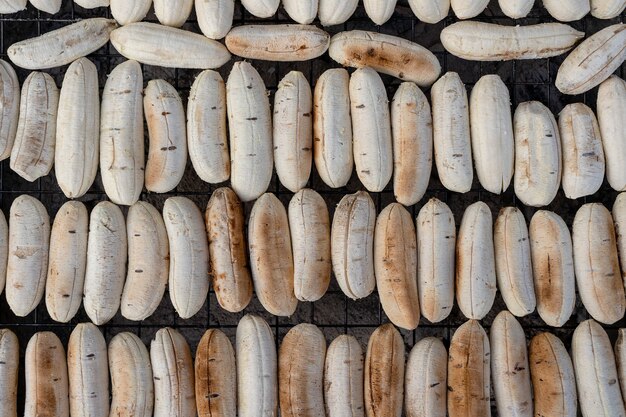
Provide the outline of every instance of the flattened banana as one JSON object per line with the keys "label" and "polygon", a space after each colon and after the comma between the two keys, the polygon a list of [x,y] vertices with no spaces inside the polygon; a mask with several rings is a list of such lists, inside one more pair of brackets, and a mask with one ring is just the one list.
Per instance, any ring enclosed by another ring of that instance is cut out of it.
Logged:
{"label": "flattened banana", "polygon": [[231,343],[227,336],[218,329],[209,329],[203,335],[196,350],[195,363],[195,383],[196,403],[199,417],[210,417],[214,416],[231,417],[236,417],[237,395],[235,353]]}
{"label": "flattened banana", "polygon": [[332,417],[364,417],[364,370],[363,366],[364,360],[361,346],[354,336],[348,335],[340,335],[331,342],[326,353],[324,373],[324,395],[326,414]]}
{"label": "flattened banana", "polygon": [[447,406],[446,402],[447,390],[447,365],[448,357],[446,349],[439,339],[432,337],[426,337],[415,344],[411,351],[406,365],[405,384],[405,411],[407,417],[446,417]]}
{"label": "flattened banana", "polygon": [[600,84],[597,97],[597,112],[598,120],[606,162],[606,177],[609,184],[615,191],[626,191],[626,172],[623,168],[626,161],[626,82],[617,76],[612,76]]}
{"label": "flattened banana", "polygon": [[[4,160],[10,156],[15,139],[18,125],[20,106],[20,90],[19,81],[14,70],[8,62],[0,59],[0,160]],[[0,11],[2,10],[0,3]]]}

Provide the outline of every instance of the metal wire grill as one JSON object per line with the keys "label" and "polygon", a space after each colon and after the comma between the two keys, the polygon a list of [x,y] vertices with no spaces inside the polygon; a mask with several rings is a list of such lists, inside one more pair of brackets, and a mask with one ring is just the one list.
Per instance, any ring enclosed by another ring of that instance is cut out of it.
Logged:
{"label": "metal wire grill", "polygon": [[[191,319],[183,320],[177,317],[167,294],[154,315],[142,322],[130,322],[118,314],[101,328],[107,341],[119,331],[135,332],[147,345],[158,328],[168,326],[179,329],[194,350],[206,328],[215,327],[223,330],[234,342],[236,324],[245,312],[263,316],[274,329],[277,346],[284,335],[293,325],[303,322],[314,323],[321,328],[329,342],[340,333],[355,335],[365,349],[369,335],[375,327],[387,321],[376,294],[358,302],[346,298],[333,280],[327,294],[316,303],[300,303],[294,315],[288,318],[274,317],[266,312],[255,297],[245,311],[236,315],[220,309],[212,289],[203,309]],[[416,19],[405,0],[400,0],[392,19],[380,28],[367,19],[362,5],[347,23],[326,29],[332,34],[345,30],[358,29],[378,31],[403,37],[419,43],[433,51],[440,60],[444,71],[457,71],[469,90],[482,75],[497,73],[510,89],[513,108],[522,101],[540,100],[556,114],[568,103],[582,101],[595,109],[596,94],[594,90],[581,96],[562,96],[554,86],[557,69],[565,56],[548,59],[511,62],[477,63],[462,60],[445,52],[438,39],[442,28],[456,20],[452,15],[436,25],[424,24]],[[13,15],[0,15],[0,57],[6,60],[6,48],[16,41],[30,38],[87,17],[110,17],[109,9],[84,10],[68,0],[54,17],[31,8]],[[458,227],[465,207],[480,199],[489,205],[495,218],[500,208],[513,205],[522,210],[528,222],[536,209],[524,206],[516,200],[512,184],[503,195],[497,196],[481,190],[476,177],[471,191],[465,194],[449,193],[437,179],[435,166],[425,198],[409,209],[414,217],[430,197],[437,197],[451,207]],[[29,184],[10,170],[8,160],[0,162],[0,206],[7,216],[13,199],[25,192],[40,199],[48,209],[51,218],[66,200],[56,183],[53,171],[46,177]],[[0,296],[0,326],[12,329],[19,336],[22,359],[28,339],[37,331],[52,330],[66,343],[76,323],[90,321],[82,308],[69,324],[56,323],[49,316],[43,302],[28,317],[18,318],[9,309],[4,296]],[[281,78],[292,70],[302,71],[313,85],[322,72],[337,65],[327,55],[310,62],[298,63],[277,63],[253,61],[272,95]],[[173,195],[183,195],[191,198],[203,211],[215,186],[200,181],[189,162],[184,178],[174,192],[163,194],[143,193],[141,198],[161,209],[166,198]],[[416,331],[402,331],[408,351],[416,341],[425,336],[438,336],[447,344],[453,331],[466,320],[456,306],[449,318],[440,323],[432,324],[422,320]],[[600,191],[589,199],[567,200],[561,191],[548,209],[557,212],[570,225],[577,209],[586,202],[599,201],[611,208],[616,195],[605,182]],[[174,85],[186,103],[190,87],[198,71],[143,66],[144,83],[151,79],[162,78]],[[535,313],[520,320],[529,338],[538,332],[548,330],[556,333],[568,346],[573,328],[588,316],[578,299],[574,315],[562,329],[550,329]],[[513,21],[505,16],[493,0],[487,10],[477,19],[493,23],[525,25],[553,21],[538,1],[529,17]],[[326,199],[331,215],[342,196],[363,188],[355,175],[345,188],[334,190],[326,186],[313,169],[308,186],[318,191]],[[123,59],[109,43],[90,56],[98,69],[101,89],[109,72]],[[292,23],[282,8],[273,19],[258,19],[250,15],[237,2],[234,25],[257,23]],[[624,19],[624,15],[612,20],[599,20],[589,16],[571,25],[590,34]],[[106,197],[99,175],[92,189],[81,199],[89,209]],[[293,194],[281,186],[275,174],[269,188],[286,205]],[[384,192],[373,195],[378,211],[394,200],[391,183]],[[506,307],[498,294],[492,311],[481,323],[488,328],[496,314]],[[383,75],[390,99],[401,81]],[[48,70],[60,87],[66,67]],[[183,28],[198,32],[198,27],[193,14]],[[223,77],[227,78],[234,59],[220,70]],[[23,405],[24,383],[21,371],[19,404]],[[608,328],[611,337],[615,337],[615,329],[625,324],[621,321]],[[16,68],[21,82],[27,77],[28,71]],[[249,203],[245,207],[247,216],[253,204]],[[149,14],[147,20],[156,22],[154,15]],[[625,65],[617,73],[623,77]]]}

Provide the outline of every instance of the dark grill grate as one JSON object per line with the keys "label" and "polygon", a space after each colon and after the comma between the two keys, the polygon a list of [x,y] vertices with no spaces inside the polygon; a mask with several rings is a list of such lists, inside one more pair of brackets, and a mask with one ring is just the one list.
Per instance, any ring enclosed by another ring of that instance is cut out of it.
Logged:
{"label": "dark grill grate", "polygon": [[[334,281],[321,301],[301,304],[291,318],[274,317],[266,312],[255,297],[243,313],[233,314],[220,309],[212,289],[205,307],[189,321],[178,318],[166,294],[155,314],[143,322],[131,322],[118,315],[101,328],[107,340],[120,331],[135,332],[147,345],[158,328],[168,326],[179,329],[194,350],[207,327],[219,327],[234,341],[236,325],[244,313],[255,313],[265,318],[274,330],[277,345],[287,331],[296,323],[309,322],[321,327],[329,343],[337,335],[347,333],[355,335],[365,349],[369,335],[374,328],[387,320],[375,294],[356,302],[346,298]],[[513,108],[522,101],[540,100],[556,114],[569,102],[583,101],[595,110],[596,89],[581,96],[562,96],[554,85],[557,69],[566,55],[555,58],[529,61],[481,63],[464,61],[445,52],[439,41],[439,34],[443,27],[456,21],[452,14],[442,22],[432,25],[419,22],[412,13],[406,0],[399,0],[394,17],[382,27],[375,26],[366,16],[362,5],[347,23],[326,29],[332,34],[345,30],[359,29],[378,31],[399,36],[417,42],[433,51],[439,58],[444,71],[457,71],[469,90],[482,75],[497,73],[510,89]],[[66,0],[60,13],[53,16],[36,11],[31,5],[26,11],[11,15],[0,15],[0,58],[7,60],[6,49],[16,41],[36,36],[83,18],[110,15],[108,9],[85,10]],[[510,205],[519,206],[528,221],[537,209],[523,206],[516,200],[512,185],[501,197],[482,191],[476,177],[471,191],[465,194],[449,193],[437,179],[435,166],[426,196],[410,210],[414,218],[420,209],[430,197],[437,197],[451,206],[458,227],[465,207],[480,199],[491,207],[494,219],[500,208]],[[38,198],[47,206],[51,219],[66,199],[56,183],[53,173],[30,184],[10,170],[6,159],[0,165],[0,206],[7,217],[11,203],[18,195],[26,193]],[[25,318],[16,318],[8,307],[4,296],[0,296],[0,328],[7,327],[16,332],[20,341],[22,360],[28,339],[37,331],[50,330],[55,332],[66,346],[71,331],[77,323],[89,320],[81,307],[76,317],[68,324],[55,323],[49,316],[43,301],[35,311]],[[291,70],[301,70],[312,84],[325,69],[339,66],[326,55],[312,62],[288,63],[254,62],[272,95],[281,78]],[[164,194],[143,193],[141,198],[161,209],[166,198],[173,195],[183,195],[193,199],[203,211],[214,187],[199,180],[188,161],[187,172],[175,192]],[[441,323],[431,324],[423,320],[416,331],[401,331],[409,350],[416,341],[425,336],[438,336],[447,344],[452,333],[465,319],[456,306],[450,317]],[[556,211],[570,226],[577,209],[585,202],[600,201],[610,209],[617,194],[605,182],[600,191],[590,198],[568,201],[561,192],[547,209]],[[550,329],[535,313],[520,320],[529,338],[540,331],[553,331],[569,345],[575,325],[589,317],[579,299],[572,319],[561,329]],[[197,71],[144,66],[144,81],[162,77],[176,87],[185,102]],[[502,24],[531,24],[554,21],[537,1],[529,17],[515,21],[504,16],[494,0],[477,20]],[[326,200],[331,213],[343,195],[363,188],[355,174],[346,188],[332,190],[313,172],[308,186],[318,191]],[[109,44],[90,56],[98,68],[101,88],[113,67],[124,59]],[[258,19],[245,12],[237,2],[234,25],[258,23],[292,23],[282,8],[273,19]],[[589,16],[571,25],[590,34],[624,19],[625,13],[619,19],[599,20]],[[99,201],[106,199],[99,175],[92,189],[81,199],[90,210]],[[395,199],[390,184],[384,192],[373,195],[378,211]],[[293,194],[281,186],[274,174],[269,190],[276,193],[286,206]],[[492,311],[481,323],[488,328],[496,314],[506,308],[499,294]],[[390,99],[401,81],[388,76],[383,76]],[[65,72],[63,68],[48,70],[60,87]],[[199,32],[193,13],[183,28]],[[24,392],[23,371],[20,381],[19,414],[23,408]],[[608,328],[611,338],[617,337],[615,329],[624,325],[623,320]],[[226,81],[233,60],[219,71]],[[21,83],[29,72],[16,68]],[[622,65],[617,74],[624,77],[626,65]],[[152,11],[146,20],[157,22]],[[247,215],[253,205],[249,203],[245,205]]]}

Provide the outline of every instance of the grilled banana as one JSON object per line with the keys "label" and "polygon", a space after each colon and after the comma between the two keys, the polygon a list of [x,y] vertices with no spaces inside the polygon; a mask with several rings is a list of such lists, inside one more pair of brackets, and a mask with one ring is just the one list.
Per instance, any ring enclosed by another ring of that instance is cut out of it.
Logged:
{"label": "grilled banana", "polygon": [[210,417],[214,416],[231,417],[236,417],[237,395],[235,353],[231,343],[226,335],[218,329],[209,329],[203,335],[196,350],[195,363],[195,383],[196,403],[199,417]]}
{"label": "grilled banana", "polygon": [[4,160],[10,156],[16,135],[19,117],[20,105],[20,90],[19,81],[14,70],[8,62],[0,59],[0,103],[3,103],[0,107],[0,160]]}
{"label": "grilled banana", "polygon": [[324,395],[326,414],[330,417],[364,417],[364,382],[363,353],[360,345],[354,336],[348,335],[340,335],[331,342],[326,353],[324,373]]}

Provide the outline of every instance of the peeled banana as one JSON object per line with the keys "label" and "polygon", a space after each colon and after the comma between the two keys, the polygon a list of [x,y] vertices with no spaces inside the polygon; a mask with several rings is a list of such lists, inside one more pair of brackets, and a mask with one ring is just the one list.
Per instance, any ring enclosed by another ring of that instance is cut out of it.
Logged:
{"label": "peeled banana", "polygon": [[617,76],[612,76],[600,84],[597,97],[597,112],[598,120],[606,162],[606,177],[609,184],[615,191],[626,191],[626,172],[623,168],[626,157],[626,126],[624,122],[626,117],[626,82]]}
{"label": "peeled banana", "polygon": [[[319,417],[325,417],[323,382],[323,376],[326,352],[326,341],[323,334],[319,328],[313,324],[301,323],[290,329],[283,339],[279,351],[279,389],[280,409],[282,417],[296,417],[300,416]],[[302,352],[309,352],[304,356]]]}
{"label": "peeled banana", "polygon": [[0,107],[0,160],[4,160],[10,156],[14,141],[16,136],[20,109],[20,90],[19,81],[14,70],[8,62],[0,59],[0,103],[3,103]]}
{"label": "peeled banana", "polygon": [[461,311],[467,318],[480,320],[491,310],[496,294],[496,275],[491,211],[484,202],[479,201],[469,206],[465,210],[458,233],[456,257],[456,299]]}
{"label": "peeled banana", "polygon": [[221,307],[230,312],[239,312],[247,306],[252,297],[253,287],[247,258],[244,225],[245,220],[243,206],[231,188],[223,187],[213,191],[205,212],[205,221],[209,247],[211,275],[213,279],[213,286],[217,300]]}
{"label": "peeled banana", "polygon": [[419,324],[420,312],[417,284],[417,249],[415,229],[411,215],[400,203],[392,203],[381,211],[376,221],[374,241],[374,266],[378,292],[383,309],[390,321],[399,327],[410,330],[415,329]]}
{"label": "peeled banana", "polygon": [[451,7],[454,13],[458,19],[468,19],[473,18],[477,16],[483,12],[487,7],[489,3],[489,0],[451,0]]}
{"label": "peeled banana", "polygon": [[196,350],[195,363],[195,383],[196,403],[199,417],[221,416],[226,417],[236,417],[237,395],[235,353],[231,343],[226,335],[218,329],[209,329],[203,335]]}
{"label": "peeled banana", "polygon": [[439,22],[449,15],[450,4],[450,0],[409,0],[409,4],[412,11],[419,20],[426,23],[434,24]]}
{"label": "peeled banana", "polygon": [[232,27],[235,5],[235,0],[195,0],[195,10],[198,23],[200,29],[204,35],[211,39],[221,39],[225,37]]}
{"label": "peeled banana", "polygon": [[287,214],[283,205],[275,195],[270,193],[264,193],[255,203],[252,209],[248,223],[248,239],[252,276],[257,297],[265,309],[272,314],[279,316],[290,316],[295,312],[298,302],[294,292],[294,270],[293,255]]}
{"label": "peeled banana", "polygon": [[514,120],[515,154],[514,188],[516,196],[526,205],[538,207],[550,204],[556,195],[561,182],[562,168],[561,142],[557,123],[551,111],[544,105],[537,101],[527,101],[519,104],[515,111]]}
{"label": "peeled banana", "polygon": [[145,118],[147,123],[149,138],[149,145],[148,158],[145,169],[145,186],[148,191],[163,193],[172,191],[178,184],[184,175],[187,158],[187,144],[185,120],[185,114],[181,98],[174,87],[163,79],[149,81],[144,91],[144,97],[143,101]]}
{"label": "peeled banana", "polygon": [[51,171],[54,161],[56,134],[57,115],[59,100],[59,91],[53,79],[49,74],[41,72],[31,72],[22,85],[20,104],[20,112],[15,140],[11,153],[10,168],[23,178],[30,182],[47,175]]}
{"label": "peeled banana", "polygon": [[593,16],[599,19],[611,19],[618,16],[623,12],[626,7],[626,0],[591,0],[590,3],[592,16]]}
{"label": "peeled banana", "polygon": [[294,261],[294,290],[296,298],[301,301],[317,301],[325,294],[329,286],[331,273],[330,224],[328,209],[322,196],[313,190],[304,188],[292,197],[288,207],[288,215]]}
{"label": "peeled banana", "polygon": [[19,350],[19,343],[16,335],[8,329],[0,329],[0,415],[7,417],[17,417],[17,404],[18,382],[19,360],[20,353]]}
{"label": "peeled banana", "polygon": [[280,0],[242,0],[242,4],[247,11],[251,14],[257,17],[262,18],[267,18],[272,17],[276,13],[280,3]]}
{"label": "peeled banana", "polygon": [[194,0],[153,0],[155,14],[159,22],[163,25],[174,27],[181,27],[188,19],[194,4]]}
{"label": "peeled banana", "polygon": [[301,24],[310,24],[316,17],[318,10],[318,4],[319,0],[283,0],[282,3],[285,10],[291,19]]}
{"label": "peeled banana", "polygon": [[273,147],[276,172],[281,183],[291,191],[295,193],[306,186],[311,171],[313,146],[312,139],[313,132],[312,97],[311,87],[304,74],[298,71],[291,71],[281,80],[274,97],[273,118]]}
{"label": "peeled banana", "polygon": [[432,86],[431,91],[433,126],[433,137],[435,161],[439,178],[444,187],[450,191],[462,193],[468,192],[471,188],[473,177],[472,152],[471,146],[469,109],[466,89],[458,74],[454,72],[448,72],[443,76]]}
{"label": "peeled banana", "polygon": [[81,304],[83,293],[87,256],[88,232],[89,215],[84,204],[77,201],[68,201],[60,207],[53,222],[50,240],[48,270],[45,292],[45,300],[48,313],[53,320],[65,323],[71,320],[77,312]]}
{"label": "peeled banana", "polygon": [[513,19],[518,19],[526,17],[531,10],[536,0],[498,0],[499,5],[505,15]]}
{"label": "peeled banana", "polygon": [[62,0],[29,0],[30,4],[37,9],[43,12],[50,14],[54,14],[58,13],[61,7]]}
{"label": "peeled banana", "polygon": [[366,13],[371,20],[377,25],[382,25],[388,21],[391,17],[395,9],[397,0],[364,0],[363,2]]}
{"label": "peeled banana", "polygon": [[446,349],[440,339],[432,337],[426,337],[415,344],[410,353],[406,364],[405,383],[405,412],[407,417],[446,417],[447,406],[446,402],[447,390],[447,365],[448,357]]}
{"label": "peeled banana", "polygon": [[593,318],[602,323],[611,324],[621,319],[624,315],[626,304],[624,293],[624,283],[621,278],[614,225],[609,210],[600,203],[588,203],[578,209],[572,225],[572,234],[575,272],[579,295],[586,309]]}
{"label": "peeled banana", "polygon": [[168,288],[171,301],[179,316],[184,319],[190,318],[197,313],[204,304],[209,290],[209,253],[207,237],[202,214],[194,202],[184,196],[169,197],[165,202],[163,208],[163,217],[168,237],[170,254]]}
{"label": "peeled banana", "polygon": [[152,0],[137,0],[130,2],[127,0],[110,0],[110,9],[112,17],[121,25],[125,25],[130,23],[139,22],[145,18],[152,5]]}
{"label": "peeled banana", "polygon": [[376,284],[374,272],[373,253],[374,230],[376,219],[376,211],[373,200],[367,192],[361,191],[347,195],[342,198],[335,210],[331,230],[331,257],[334,275],[343,293],[351,299],[359,299],[368,296],[374,289]]}
{"label": "peeled banana", "polygon": [[35,309],[43,297],[45,286],[48,265],[50,230],[50,221],[45,207],[39,200],[27,195],[21,195],[14,200],[11,206],[9,220],[8,257],[6,277],[6,300],[11,310],[19,317],[25,317]]}
{"label": "peeled banana", "polygon": [[126,224],[123,213],[119,207],[106,201],[97,204],[92,211],[89,224],[88,246],[84,286],[84,308],[91,321],[97,325],[101,325],[109,321],[119,310],[126,274],[127,244]]}
{"label": "peeled banana", "polygon": [[622,275],[622,279],[626,278],[626,193],[621,193],[616,198],[612,210],[612,216],[615,228],[616,241],[617,245]]}
{"label": "peeled banana", "polygon": [[359,0],[319,0],[318,15],[320,22],[323,26],[331,26],[345,23],[354,13],[358,6]]}
{"label": "peeled banana", "polygon": [[361,346],[354,336],[348,335],[340,335],[333,340],[327,349],[324,371],[324,395],[326,414],[333,417],[364,417],[364,371],[363,365],[364,361]]}
{"label": "peeled banana", "polygon": [[570,0],[566,1],[558,0],[543,0],[543,5],[551,16],[555,19],[564,22],[569,22],[579,20],[581,19],[590,12],[590,0]]}
{"label": "peeled banana", "polygon": [[77,198],[83,196],[89,189],[97,176],[99,157],[100,103],[99,99],[98,74],[96,66],[87,58],[79,58],[70,65],[66,72],[60,92],[56,126],[56,141],[54,155],[55,176],[59,186],[67,198]]}
{"label": "peeled banana", "polygon": [[416,220],[417,226],[417,275],[419,303],[422,315],[433,324],[445,319],[451,312],[454,304],[456,229],[453,214],[447,204],[435,198],[431,198],[420,210]]}

